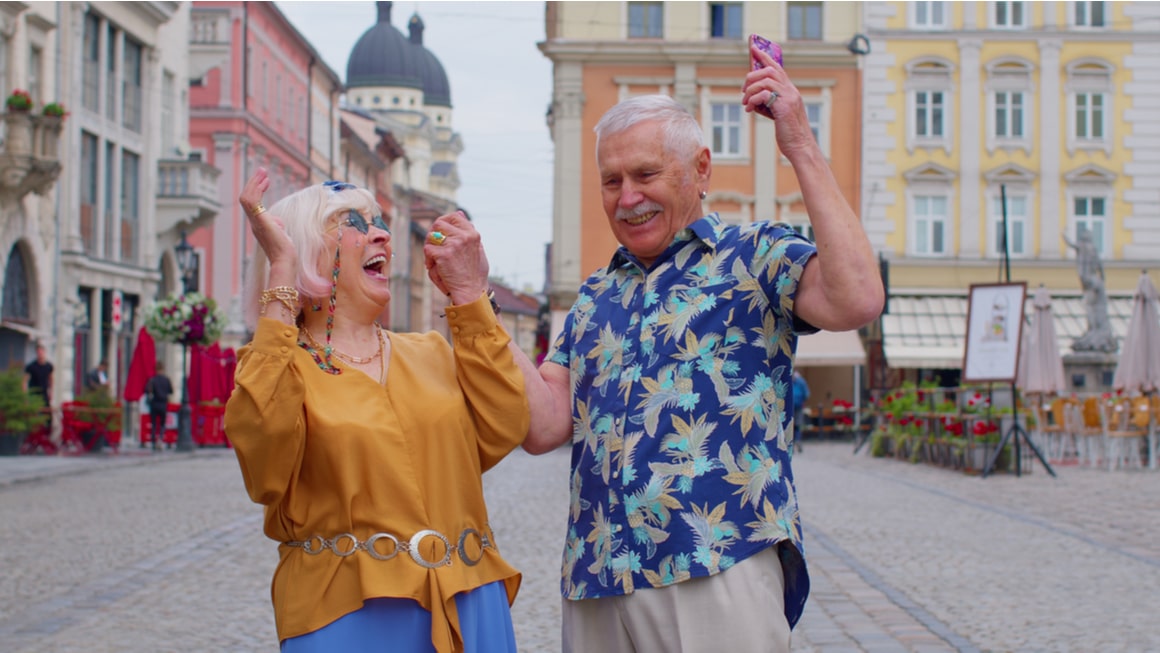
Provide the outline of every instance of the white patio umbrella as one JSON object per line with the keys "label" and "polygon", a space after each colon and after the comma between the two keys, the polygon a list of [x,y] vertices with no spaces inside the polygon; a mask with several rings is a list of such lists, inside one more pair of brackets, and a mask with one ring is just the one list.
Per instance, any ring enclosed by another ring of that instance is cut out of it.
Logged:
{"label": "white patio umbrella", "polygon": [[1033,320],[1030,330],[1030,338],[1024,340],[1023,345],[1027,350],[1021,353],[1019,370],[1017,376],[1017,383],[1023,392],[1044,395],[1065,393],[1067,388],[1062,359],[1058,345],[1050,292],[1041,284],[1032,298]]}
{"label": "white patio umbrella", "polygon": [[[1160,389],[1160,301],[1160,295],[1145,270],[1141,275],[1133,301],[1133,310],[1113,378],[1113,385],[1117,390],[1134,391],[1150,394]],[[1149,466],[1153,469],[1157,468],[1156,415],[1149,423]]]}

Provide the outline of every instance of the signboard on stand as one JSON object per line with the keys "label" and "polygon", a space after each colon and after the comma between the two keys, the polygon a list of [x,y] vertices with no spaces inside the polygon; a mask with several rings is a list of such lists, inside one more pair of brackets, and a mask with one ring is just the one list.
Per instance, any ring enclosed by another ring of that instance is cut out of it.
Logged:
{"label": "signboard on stand", "polygon": [[1007,382],[1014,383],[1017,373],[1026,288],[1026,282],[999,284],[973,284],[970,288],[962,379],[966,382]]}

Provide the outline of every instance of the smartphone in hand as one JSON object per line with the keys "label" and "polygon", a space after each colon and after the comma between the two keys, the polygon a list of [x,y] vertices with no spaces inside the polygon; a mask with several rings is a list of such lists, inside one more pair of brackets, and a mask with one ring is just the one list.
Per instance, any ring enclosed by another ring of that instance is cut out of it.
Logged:
{"label": "smartphone in hand", "polygon": [[[779,45],[757,34],[750,35],[750,44],[769,55],[779,66],[783,66],[782,50]],[[750,56],[751,70],[757,70],[763,67],[763,64],[753,56],[751,51]]]}
{"label": "smartphone in hand", "polygon": [[[783,65],[782,51],[779,45],[757,34],[751,34],[750,39],[750,44],[769,55],[779,66]],[[757,70],[765,66],[753,55],[751,47],[750,54],[751,70]],[[773,115],[766,106],[760,105],[756,110],[767,117],[773,119]]]}

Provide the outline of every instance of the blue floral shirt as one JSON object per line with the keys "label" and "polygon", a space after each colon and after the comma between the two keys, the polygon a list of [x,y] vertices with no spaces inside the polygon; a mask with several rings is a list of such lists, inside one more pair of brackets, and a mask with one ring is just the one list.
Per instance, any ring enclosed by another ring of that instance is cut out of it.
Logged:
{"label": "blue floral shirt", "polygon": [[570,515],[562,568],[562,595],[575,600],[633,593],[636,588],[661,587],[722,571],[777,543],[786,578],[786,615],[792,627],[800,616],[810,587],[801,545],[801,528],[790,460],[792,358],[799,334],[814,330],[791,314],[798,281],[816,247],[786,226],[762,223],[726,227],[714,213],[683,229],[647,272],[622,246],[607,266],[585,281],[556,341],[549,360],[569,369],[574,399]]}

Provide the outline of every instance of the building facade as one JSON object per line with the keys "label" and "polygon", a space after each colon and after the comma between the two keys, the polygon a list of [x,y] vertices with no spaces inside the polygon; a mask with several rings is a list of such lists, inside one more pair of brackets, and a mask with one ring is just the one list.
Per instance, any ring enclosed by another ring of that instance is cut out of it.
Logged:
{"label": "building facade", "polygon": [[100,3],[26,3],[4,8],[5,18],[14,29],[3,45],[6,92],[22,86],[30,89],[37,107],[50,99],[64,104],[68,111],[59,131],[59,178],[42,200],[25,194],[11,220],[6,215],[5,230],[24,221],[23,235],[3,247],[12,276],[5,275],[6,290],[21,278],[12,262],[20,258],[27,290],[26,335],[46,342],[55,368],[53,401],[64,401],[79,392],[83,373],[104,359],[108,362],[112,387],[120,388],[140,321],[139,308],[159,294],[177,288],[179,275],[171,247],[179,241],[179,224],[210,221],[217,210],[216,198],[190,179],[195,175],[213,181],[216,170],[184,161],[171,163],[177,146],[188,138],[187,104],[189,4],[178,2],[104,2]]}
{"label": "building facade", "polygon": [[[1104,266],[1113,329],[1122,337],[1139,273],[1160,258],[1160,53],[1160,4],[1127,2],[1068,1],[1064,2],[871,2],[860,5],[871,50],[865,61],[862,215],[873,244],[889,263],[890,297],[883,327],[876,369],[956,368],[961,365],[963,332],[955,327],[964,316],[967,290],[971,284],[1021,281],[1050,288],[1067,321],[1081,295],[1074,246],[1083,230],[1091,235]],[[1076,334],[1074,328],[1060,339],[1066,352]],[[893,385],[899,376],[877,377],[875,385]]]}

